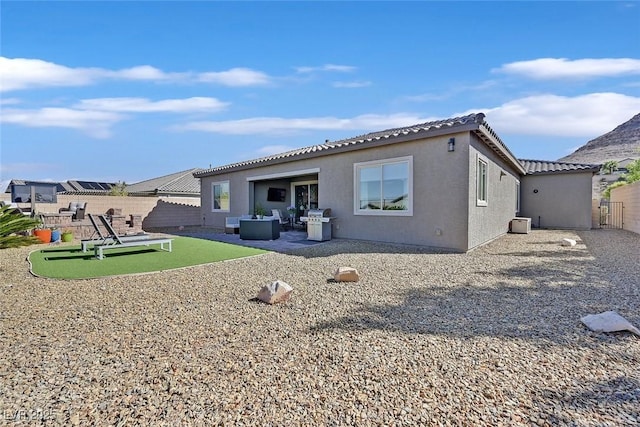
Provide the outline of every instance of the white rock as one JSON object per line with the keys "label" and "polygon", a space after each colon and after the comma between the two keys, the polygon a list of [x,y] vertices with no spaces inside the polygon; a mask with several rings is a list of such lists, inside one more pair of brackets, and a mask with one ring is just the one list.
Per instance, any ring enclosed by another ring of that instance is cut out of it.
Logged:
{"label": "white rock", "polygon": [[576,245],[576,241],[572,239],[566,238],[565,237],[562,241],[562,246],[570,246],[572,247]]}
{"label": "white rock", "polygon": [[260,291],[257,298],[262,301],[269,304],[274,304],[278,303],[285,302],[290,299],[293,289],[290,285],[285,282],[278,280],[268,285],[265,285]]}
{"label": "white rock", "polygon": [[357,269],[350,267],[339,267],[334,274],[334,280],[337,282],[357,282],[359,279],[359,275]]}
{"label": "white rock", "polygon": [[597,332],[613,332],[626,330],[640,336],[640,331],[623,317],[614,311],[609,311],[598,314],[587,315],[581,318],[582,323],[586,325],[590,329]]}

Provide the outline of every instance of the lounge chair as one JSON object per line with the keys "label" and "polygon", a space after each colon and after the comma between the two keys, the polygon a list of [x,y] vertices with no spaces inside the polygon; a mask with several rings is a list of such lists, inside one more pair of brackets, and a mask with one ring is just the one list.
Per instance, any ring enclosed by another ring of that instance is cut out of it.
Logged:
{"label": "lounge chair", "polygon": [[[161,250],[172,251],[172,238],[151,238],[148,236],[143,236],[136,238],[136,236],[119,236],[115,231],[104,215],[99,215],[98,217],[109,234],[110,239],[108,239],[103,243],[94,244],[94,251],[96,258],[100,260],[104,258],[104,250],[128,247],[148,246],[152,244],[160,244]],[[168,244],[167,248],[165,250],[165,244]]]}
{"label": "lounge chair", "polygon": [[[115,241],[114,237],[110,235],[103,234],[93,214],[87,214],[88,217],[94,228],[92,235],[87,239],[81,240],[81,248],[82,252],[87,252],[89,245],[103,244],[110,243],[114,243]],[[150,235],[144,233],[140,233],[135,235],[131,235],[119,236],[120,239],[124,241],[133,240],[138,240],[149,239]]]}

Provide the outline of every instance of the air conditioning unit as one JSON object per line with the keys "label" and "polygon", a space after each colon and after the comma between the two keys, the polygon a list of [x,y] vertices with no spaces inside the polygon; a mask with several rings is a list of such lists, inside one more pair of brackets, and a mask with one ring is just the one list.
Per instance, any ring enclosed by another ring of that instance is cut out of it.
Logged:
{"label": "air conditioning unit", "polygon": [[511,220],[510,227],[511,233],[522,234],[528,234],[531,230],[531,218],[517,217]]}

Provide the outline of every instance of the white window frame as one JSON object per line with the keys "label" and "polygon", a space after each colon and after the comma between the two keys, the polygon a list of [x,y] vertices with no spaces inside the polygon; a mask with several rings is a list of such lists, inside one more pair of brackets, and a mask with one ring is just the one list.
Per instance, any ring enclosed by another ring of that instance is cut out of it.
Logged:
{"label": "white window frame", "polygon": [[[408,156],[404,157],[392,158],[373,161],[354,163],[354,215],[383,216],[413,216],[413,156]],[[360,171],[365,168],[376,166],[381,166],[399,163],[405,163],[408,165],[407,178],[408,179],[407,188],[408,198],[406,210],[363,209],[360,208]]]}
{"label": "white window frame", "polygon": [[[488,176],[489,164],[487,160],[478,155],[476,163],[476,205],[484,207],[484,206],[488,206],[488,185],[489,181]],[[484,174],[482,173],[484,170]]]}
{"label": "white window frame", "polygon": [[[228,181],[222,181],[212,182],[211,187],[212,204],[211,205],[212,212],[230,212],[230,204],[231,200],[230,193],[230,181],[226,180]],[[227,185],[229,197],[228,204],[229,208],[227,209],[219,208],[215,208],[215,187],[218,186],[224,185],[226,184]]]}

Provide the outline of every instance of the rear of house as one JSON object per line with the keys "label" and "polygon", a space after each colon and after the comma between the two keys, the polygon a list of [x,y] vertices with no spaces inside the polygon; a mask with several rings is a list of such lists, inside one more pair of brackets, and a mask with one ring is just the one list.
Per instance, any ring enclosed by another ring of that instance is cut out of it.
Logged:
{"label": "rear of house", "polygon": [[308,209],[331,208],[333,237],[421,245],[466,252],[507,232],[510,220],[516,215],[520,177],[524,172],[523,167],[484,120],[484,115],[480,113],[466,116],[368,134],[353,138],[316,145],[276,155],[200,171],[193,175],[201,179],[202,215],[205,226],[224,228],[225,217],[253,213],[258,204],[267,210],[279,209],[285,212],[292,205],[296,218],[303,216]]}

